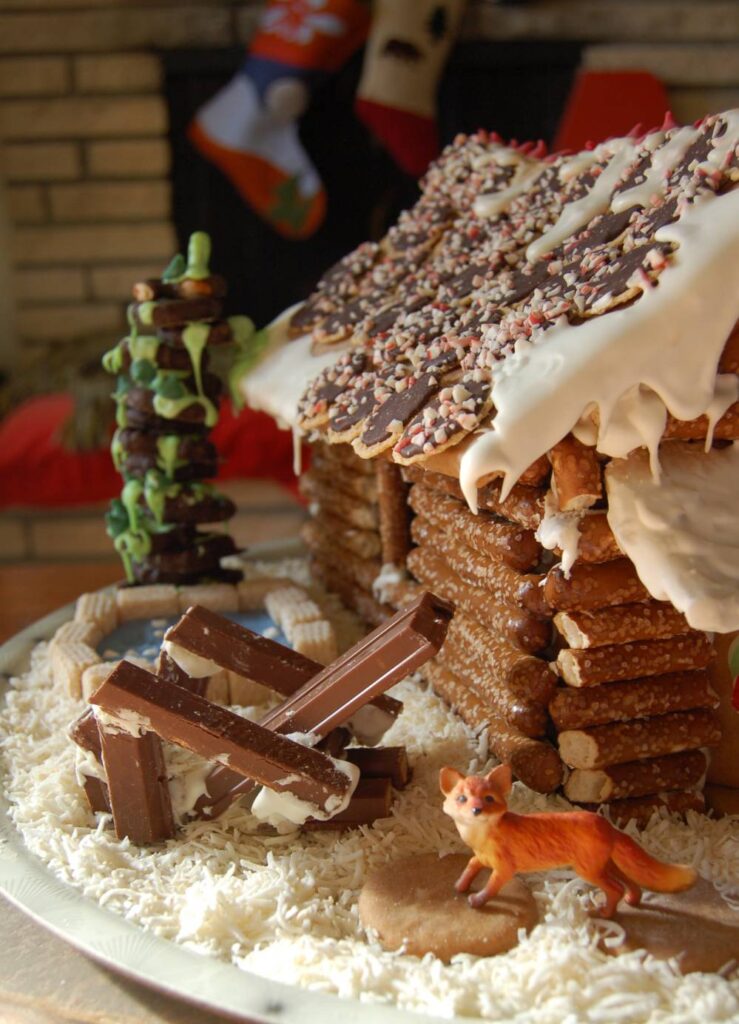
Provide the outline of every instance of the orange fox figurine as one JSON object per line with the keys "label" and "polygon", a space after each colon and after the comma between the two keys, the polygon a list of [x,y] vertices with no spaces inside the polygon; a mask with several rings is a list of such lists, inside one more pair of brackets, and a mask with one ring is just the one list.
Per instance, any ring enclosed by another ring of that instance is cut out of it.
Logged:
{"label": "orange fox figurine", "polygon": [[630,905],[639,906],[642,886],[658,892],[677,892],[689,888],[698,877],[692,868],[663,863],[650,856],[634,840],[611,825],[604,817],[592,812],[536,813],[520,815],[507,810],[507,798],[512,786],[511,767],[502,764],[484,776],[465,776],[454,768],[444,766],[440,773],[440,787],[446,798],[442,808],[454,821],[461,837],[475,853],[455,885],[457,892],[465,893],[476,876],[485,866],[493,871],[484,889],[468,897],[470,905],[479,909],[517,873],[571,867],[584,879],[600,887],[606,895],[606,905],[598,912],[605,917],[612,916],[622,895]]}

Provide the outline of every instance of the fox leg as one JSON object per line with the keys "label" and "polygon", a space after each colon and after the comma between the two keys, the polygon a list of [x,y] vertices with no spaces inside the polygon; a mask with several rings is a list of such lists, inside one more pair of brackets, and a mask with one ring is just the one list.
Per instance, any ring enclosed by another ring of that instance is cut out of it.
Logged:
{"label": "fox leg", "polygon": [[642,894],[641,887],[634,881],[621,869],[611,860],[608,864],[608,871],[621,883],[625,890],[625,902],[631,906],[640,906]]}
{"label": "fox leg", "polygon": [[474,908],[480,908],[496,895],[507,881],[509,881],[513,874],[512,872],[506,872],[496,868],[492,872],[484,888],[468,897],[469,904]]}
{"label": "fox leg", "polygon": [[464,871],[455,884],[455,890],[459,893],[463,893],[467,891],[474,879],[483,867],[482,862],[475,856],[470,858]]}
{"label": "fox leg", "polygon": [[610,862],[603,867],[599,876],[588,879],[598,886],[604,893],[606,897],[606,904],[595,912],[606,919],[612,917],[616,910],[618,904],[624,894],[625,886],[616,873],[612,872]]}

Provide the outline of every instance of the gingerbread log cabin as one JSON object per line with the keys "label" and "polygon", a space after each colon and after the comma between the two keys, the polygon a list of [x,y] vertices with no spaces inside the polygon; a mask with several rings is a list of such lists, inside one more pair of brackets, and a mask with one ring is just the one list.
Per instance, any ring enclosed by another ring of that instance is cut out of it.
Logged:
{"label": "gingerbread log cabin", "polygon": [[667,123],[658,131],[611,140],[577,154],[546,156],[539,147],[509,146],[485,133],[458,138],[427,171],[419,198],[378,243],[365,243],[325,274],[310,299],[275,322],[264,359],[239,385],[247,402],[268,412],[312,443],[312,465],[301,481],[312,515],[303,533],[316,575],[370,622],[377,622],[427,587],[458,607],[441,653],[423,670],[432,687],[473,727],[486,729],[492,750],[529,786],[545,793],[559,788],[575,803],[608,805],[616,818],[644,820],[657,806],[700,809],[709,749],[721,740],[709,674],[714,634],[739,629],[739,533],[733,500],[739,492],[739,188],[739,112],[731,111],[686,128]]}

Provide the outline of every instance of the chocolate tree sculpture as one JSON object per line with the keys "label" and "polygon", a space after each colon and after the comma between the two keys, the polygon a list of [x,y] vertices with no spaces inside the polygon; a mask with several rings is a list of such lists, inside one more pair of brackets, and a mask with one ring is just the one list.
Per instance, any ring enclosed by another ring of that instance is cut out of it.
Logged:
{"label": "chocolate tree sculpture", "polygon": [[128,314],[130,333],[103,357],[104,368],[117,377],[115,393],[117,428],[110,446],[115,465],[125,480],[120,498],[113,500],[107,516],[107,528],[122,559],[129,583],[188,583],[205,580],[233,580],[241,576],[237,571],[221,568],[220,559],[236,550],[233,540],[225,533],[197,528],[229,519],[235,511],[234,504],[205,481],[217,473],[217,452],[208,435],[217,422],[222,380],[210,370],[211,349],[232,346],[244,351],[255,332],[251,320],[241,316],[222,319],[222,300],[226,289],[225,280],[209,272],[210,240],[207,234],[198,231],[190,237],[187,260],[177,254],[160,277],[134,284]]}

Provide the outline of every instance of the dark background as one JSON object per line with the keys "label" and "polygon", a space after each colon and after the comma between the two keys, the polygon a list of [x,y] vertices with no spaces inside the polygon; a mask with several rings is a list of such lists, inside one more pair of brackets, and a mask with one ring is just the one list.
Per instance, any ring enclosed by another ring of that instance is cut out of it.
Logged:
{"label": "dark background", "polygon": [[[301,139],[324,182],[328,197],[328,216],[319,231],[305,241],[285,240],[246,206],[228,180],[187,142],[186,127],[198,108],[236,73],[244,57],[241,49],[178,52],[165,56],[165,89],[170,115],[170,139],[173,155],[173,194],[175,226],[183,248],[191,231],[205,228],[213,238],[213,267],[231,283],[229,312],[247,312],[260,326],[308,293],[324,270],[363,239],[380,237],[402,209],[414,203],[418,193],[416,182],[399,169],[354,114],[353,103],[361,69],[361,52],[317,93],[300,126]],[[481,127],[499,132],[504,138],[541,139],[551,142],[581,54],[579,44],[470,42],[456,45],[444,75],[439,96],[439,123],[442,145],[451,141],[458,132],[473,132]]]}

